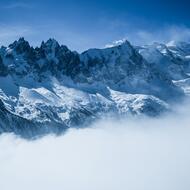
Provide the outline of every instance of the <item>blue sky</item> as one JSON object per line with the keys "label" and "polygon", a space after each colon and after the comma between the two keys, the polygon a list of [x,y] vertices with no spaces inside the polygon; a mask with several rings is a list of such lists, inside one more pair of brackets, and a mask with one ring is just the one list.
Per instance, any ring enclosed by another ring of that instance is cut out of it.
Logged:
{"label": "blue sky", "polygon": [[190,15],[189,11],[190,3],[188,0],[98,0],[94,1],[80,0],[36,0],[30,1],[24,0],[20,1],[12,0],[1,0],[0,5],[0,44],[6,45],[20,37],[23,36],[34,46],[39,45],[42,40],[46,40],[51,37],[57,39],[61,44],[65,44],[74,50],[82,51],[91,47],[103,47],[113,41],[125,38],[135,44],[139,44],[150,43],[154,41],[159,41],[166,42],[172,40],[188,40],[190,37]]}

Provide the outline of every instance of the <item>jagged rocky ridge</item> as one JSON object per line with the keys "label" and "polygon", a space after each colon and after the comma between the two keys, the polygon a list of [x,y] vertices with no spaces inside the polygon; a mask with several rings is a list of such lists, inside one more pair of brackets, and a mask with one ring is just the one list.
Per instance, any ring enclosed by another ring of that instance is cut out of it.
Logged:
{"label": "jagged rocky ridge", "polygon": [[12,132],[25,137],[34,137],[52,132],[58,134],[63,132],[70,127],[80,127],[85,126],[94,120],[109,115],[119,116],[138,115],[143,114],[151,116],[157,116],[172,107],[173,102],[182,98],[188,93],[188,88],[190,68],[190,44],[183,42],[165,44],[156,44],[139,47],[134,47],[127,41],[118,46],[102,49],[91,49],[86,51],[81,54],[71,51],[65,46],[60,45],[54,39],[50,39],[46,42],[42,42],[41,46],[36,48],[31,47],[23,38],[20,39],[7,47],[1,47],[0,52],[0,133],[7,132]]}

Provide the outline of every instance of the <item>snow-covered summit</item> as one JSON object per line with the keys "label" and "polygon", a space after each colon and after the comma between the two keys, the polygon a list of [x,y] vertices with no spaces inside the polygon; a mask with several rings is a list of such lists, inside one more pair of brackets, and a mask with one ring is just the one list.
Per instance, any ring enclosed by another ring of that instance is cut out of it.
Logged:
{"label": "snow-covered summit", "polygon": [[[40,47],[33,48],[23,37],[6,47],[1,47],[0,53],[0,132],[14,132],[18,134],[31,137],[40,134],[52,132],[59,133],[70,127],[76,127],[85,126],[96,119],[110,115],[118,116],[139,115],[143,114],[147,115],[156,116],[171,108],[173,102],[185,96],[184,87],[180,86],[176,81],[185,79],[189,76],[188,71],[190,63],[186,57],[188,54],[188,45],[184,45],[177,48],[166,44],[155,43],[151,45],[147,45],[140,47],[133,47],[127,40],[118,42],[114,46],[101,49],[90,49],[80,54],[72,51],[65,46],[61,45],[54,39],[50,39],[45,42],[42,42]],[[22,127],[20,122],[25,122]]]}
{"label": "snow-covered summit", "polygon": [[105,44],[105,48],[110,48],[124,44],[128,44],[129,43],[127,39],[125,37],[124,39],[113,41],[113,42],[106,45]]}
{"label": "snow-covered summit", "polygon": [[167,46],[173,53],[178,55],[179,56],[189,56],[190,54],[190,42],[174,41],[172,41],[168,43]]}

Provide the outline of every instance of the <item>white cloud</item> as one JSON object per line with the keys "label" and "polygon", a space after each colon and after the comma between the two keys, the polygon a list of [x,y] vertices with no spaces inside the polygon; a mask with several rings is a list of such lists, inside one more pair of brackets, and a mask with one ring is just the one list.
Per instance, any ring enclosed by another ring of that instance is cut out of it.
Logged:
{"label": "white cloud", "polygon": [[145,43],[151,43],[157,41],[157,42],[161,42],[165,43],[173,40],[176,41],[189,41],[190,39],[190,28],[185,27],[181,27],[173,26],[172,27],[168,27],[160,29],[156,31],[138,31],[137,34],[137,40],[139,37],[140,41],[141,41]]}
{"label": "white cloud", "polygon": [[9,135],[0,136],[0,186],[2,190],[18,189],[21,190],[39,190],[44,189],[48,190],[53,189],[60,190],[64,189],[69,190],[118,190],[122,189],[135,190],[177,190],[181,189],[186,190],[190,190],[190,183],[189,179],[190,171],[190,154],[189,150],[190,144],[189,108],[187,107],[174,115],[170,115],[159,119],[147,119],[115,121],[111,120],[103,121],[97,123],[91,129],[71,130],[63,136],[55,138],[50,136],[33,142],[28,142]]}
{"label": "white cloud", "polygon": [[30,3],[22,2],[15,2],[7,4],[3,6],[2,7],[2,8],[6,9],[10,9],[25,8],[32,8],[32,5]]}
{"label": "white cloud", "polygon": [[[190,41],[190,28],[183,26],[172,26],[168,27],[164,27],[159,29],[148,30],[150,29],[141,29],[130,27],[132,28],[128,31],[126,31],[126,33],[123,39],[118,41],[128,40],[133,44],[136,45],[140,45],[151,44],[154,42],[167,43],[171,41]],[[116,41],[113,42],[105,46],[107,47],[111,47],[109,46],[118,45],[114,42],[118,42]]]}
{"label": "white cloud", "polygon": [[142,30],[138,31],[135,33],[136,37],[137,38],[133,38],[132,36],[132,42],[133,40],[135,44],[149,44],[155,42],[168,43],[166,42],[173,41],[190,41],[190,28],[188,28],[184,26],[179,27],[177,26],[169,26],[171,27],[167,27],[161,28],[157,30],[150,31]]}

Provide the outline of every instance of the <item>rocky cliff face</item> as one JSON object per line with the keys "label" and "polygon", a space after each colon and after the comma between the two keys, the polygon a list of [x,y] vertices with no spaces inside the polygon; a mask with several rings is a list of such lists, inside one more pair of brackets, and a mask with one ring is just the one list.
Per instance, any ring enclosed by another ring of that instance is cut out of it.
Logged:
{"label": "rocky cliff face", "polygon": [[134,47],[127,41],[117,46],[104,49],[91,49],[80,54],[70,51],[66,46],[60,45],[54,39],[50,39],[46,42],[42,42],[41,46],[36,48],[31,47],[23,38],[20,39],[7,47],[1,47],[0,52],[0,98],[1,104],[0,113],[0,132],[14,132],[23,136],[34,136],[48,133],[50,132],[59,133],[70,127],[80,127],[85,126],[94,120],[110,114],[116,116],[124,116],[136,114],[143,114],[156,116],[167,110],[171,107],[173,101],[181,98],[185,95],[184,86],[179,81],[188,79],[189,73],[189,65],[190,45],[182,43],[180,45],[172,44],[167,45],[161,44],[154,44],[150,46]]}

